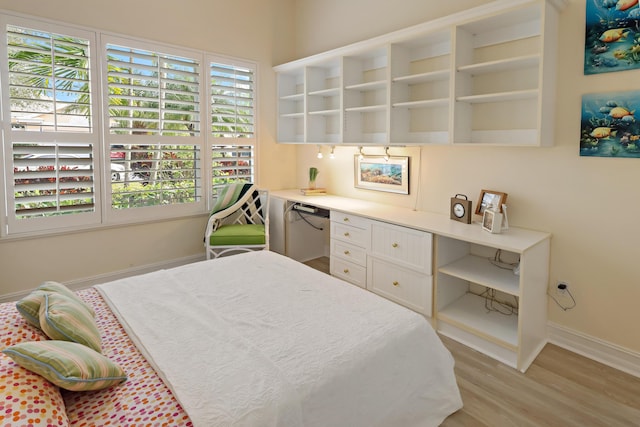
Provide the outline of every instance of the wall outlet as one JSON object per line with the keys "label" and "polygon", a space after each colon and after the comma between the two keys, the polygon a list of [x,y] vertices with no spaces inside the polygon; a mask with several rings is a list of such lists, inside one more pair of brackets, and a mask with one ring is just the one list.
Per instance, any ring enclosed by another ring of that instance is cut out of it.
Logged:
{"label": "wall outlet", "polygon": [[568,291],[569,286],[567,282],[562,281],[558,281],[556,285],[556,294],[562,296],[566,295]]}

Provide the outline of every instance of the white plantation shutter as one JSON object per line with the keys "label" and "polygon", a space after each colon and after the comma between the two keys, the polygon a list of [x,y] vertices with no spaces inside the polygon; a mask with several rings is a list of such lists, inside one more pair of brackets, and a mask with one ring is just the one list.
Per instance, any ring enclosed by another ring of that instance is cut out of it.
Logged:
{"label": "white plantation shutter", "polygon": [[186,48],[67,26],[52,21],[0,13],[0,22],[5,38],[0,45],[0,109],[2,113],[2,174],[0,181],[3,185],[0,238],[23,233],[32,234],[202,214],[211,200],[211,187],[221,183],[239,181],[254,182],[256,171],[256,63]]}
{"label": "white plantation shutter", "polygon": [[7,53],[9,64],[9,79],[12,128],[28,131],[45,132],[90,132],[92,123],[91,118],[89,56],[89,40],[17,26],[7,25]]}
{"label": "white plantation shutter", "polygon": [[15,17],[6,24],[6,61],[3,70],[7,77],[9,96],[10,126],[5,125],[5,176],[7,192],[7,223],[4,232],[8,234],[59,227],[93,224],[99,222],[100,209],[95,160],[99,138],[95,131],[97,124],[93,117],[91,77],[95,68],[90,53],[94,44],[94,35],[85,31],[57,26],[53,32],[49,25]]}
{"label": "white plantation shutter", "polygon": [[94,180],[92,149],[91,144],[25,144],[19,143],[13,145],[14,189],[15,216],[19,219],[34,217],[86,212],[92,212],[95,207]]}
{"label": "white plantation shutter", "polygon": [[200,164],[201,166],[201,151],[199,146],[157,143],[153,145],[120,145],[112,147],[112,153],[118,153],[123,159],[114,162],[125,166],[125,178],[112,184],[112,200],[111,207],[116,210],[154,206],[163,206],[195,203],[202,200]]}
{"label": "white plantation shutter", "polygon": [[127,47],[109,43],[106,48],[107,52],[108,74],[110,132],[114,134],[140,135],[189,136],[199,135],[200,129],[200,66],[197,60],[183,57]]}
{"label": "white plantation shutter", "polygon": [[254,150],[252,146],[213,146],[212,154],[213,156],[213,183],[214,187],[221,184],[240,181],[249,182],[254,182]]}
{"label": "white plantation shutter", "polygon": [[176,53],[175,49],[145,44],[146,49],[131,41],[110,37],[106,43],[106,67],[108,95],[107,105],[109,125],[108,135],[109,153],[112,162],[123,166],[125,170],[123,179],[111,185],[111,207],[113,213],[144,207],[158,206],[163,208],[182,205],[186,209],[198,209],[203,202],[201,160],[204,137],[201,133],[201,103],[204,89],[201,84],[201,56]]}
{"label": "white plantation shutter", "polygon": [[256,91],[255,76],[256,65],[253,63],[219,57],[210,57],[209,61],[210,81],[210,107],[211,111],[210,120],[212,142],[212,181],[214,192],[217,186],[225,183],[242,181],[247,182],[255,182],[255,161]]}
{"label": "white plantation shutter", "polygon": [[210,62],[211,98],[211,127],[213,136],[223,138],[254,138],[255,116],[255,94],[254,67],[250,65],[236,65],[219,62]]}

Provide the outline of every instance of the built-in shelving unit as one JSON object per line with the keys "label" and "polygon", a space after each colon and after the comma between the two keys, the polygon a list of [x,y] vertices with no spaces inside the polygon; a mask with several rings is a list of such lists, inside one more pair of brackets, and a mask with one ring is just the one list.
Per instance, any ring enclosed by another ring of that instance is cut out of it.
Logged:
{"label": "built-in shelving unit", "polygon": [[289,72],[278,73],[278,88],[279,92],[278,107],[278,140],[299,143],[306,142],[305,131],[305,123],[306,119],[305,110],[304,75],[304,69],[296,69]]}
{"label": "built-in shelving unit", "polygon": [[342,123],[342,60],[338,57],[306,68],[307,82],[306,86],[307,124],[307,136],[306,141],[312,143],[340,143]]}
{"label": "built-in shelving unit", "polygon": [[546,293],[548,273],[549,239],[541,235],[538,241],[524,243],[520,248],[505,250],[498,245],[494,246],[472,243],[463,238],[437,236],[435,309],[438,331],[524,372],[539,352],[546,342]]}
{"label": "built-in shelving unit", "polygon": [[544,146],[553,144],[553,133],[557,16],[567,0],[499,0],[485,5],[379,37],[275,67],[278,77],[278,143],[295,143],[367,145],[467,144],[482,145]]}

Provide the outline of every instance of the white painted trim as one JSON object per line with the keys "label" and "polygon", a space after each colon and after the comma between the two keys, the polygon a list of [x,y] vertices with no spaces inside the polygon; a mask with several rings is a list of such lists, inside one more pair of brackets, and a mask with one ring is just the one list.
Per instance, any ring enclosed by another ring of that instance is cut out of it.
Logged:
{"label": "white painted trim", "polygon": [[561,347],[629,374],[640,378],[640,353],[625,348],[617,345],[588,335],[565,327],[552,322],[547,322],[548,334],[548,341]]}
{"label": "white painted trim", "polygon": [[[204,254],[200,254],[181,258],[138,266],[113,272],[105,273],[89,277],[69,281],[62,283],[73,290],[77,290],[89,287],[98,284],[147,273],[158,270],[171,268],[199,261],[205,260]],[[16,301],[22,298],[31,292],[31,290],[24,291],[0,295],[0,303],[7,302]]]}

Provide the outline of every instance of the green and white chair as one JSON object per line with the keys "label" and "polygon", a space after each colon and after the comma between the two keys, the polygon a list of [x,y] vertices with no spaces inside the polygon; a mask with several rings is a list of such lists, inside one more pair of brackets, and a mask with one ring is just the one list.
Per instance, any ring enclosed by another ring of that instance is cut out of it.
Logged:
{"label": "green and white chair", "polygon": [[267,190],[258,189],[255,185],[248,183],[233,183],[222,186],[219,190],[217,198],[206,226],[204,241],[207,259],[214,259],[224,255],[255,250],[269,250],[269,195]]}

